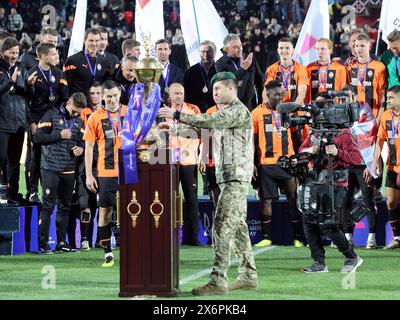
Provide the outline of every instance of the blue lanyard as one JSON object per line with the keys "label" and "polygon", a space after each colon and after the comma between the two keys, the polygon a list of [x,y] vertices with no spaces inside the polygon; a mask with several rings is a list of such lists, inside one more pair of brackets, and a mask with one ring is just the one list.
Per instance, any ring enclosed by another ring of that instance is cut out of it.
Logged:
{"label": "blue lanyard", "polygon": [[167,67],[167,73],[165,77],[163,75],[165,86],[167,88],[169,83],[170,69],[170,62]]}
{"label": "blue lanyard", "polygon": [[394,121],[395,114],[392,110],[392,139],[394,139],[398,132],[398,128],[400,123],[400,118],[398,119],[396,125]]}
{"label": "blue lanyard", "polygon": [[45,73],[43,69],[38,64],[38,68],[43,77],[48,84],[49,86],[49,94],[51,97],[54,96],[53,91],[52,84],[51,86],[51,81],[52,77],[51,68],[49,70],[49,79],[47,78]]}
{"label": "blue lanyard", "polygon": [[119,131],[120,127],[121,111],[121,107],[118,108],[118,113],[117,126],[115,126],[115,124],[111,117],[111,116],[108,109],[106,108],[105,108],[110,124],[111,125],[113,130],[115,134],[115,138],[117,138]]}
{"label": "blue lanyard", "polygon": [[288,69],[289,69],[288,73],[285,73],[283,69],[284,68],[280,62],[280,69],[283,85],[285,90],[288,90],[290,79],[291,74],[293,65],[293,60],[292,62]]}
{"label": "blue lanyard", "polygon": [[364,83],[368,68],[369,62],[370,64],[371,59],[369,58],[366,64],[365,70],[363,72],[361,76],[360,77],[360,73],[359,62],[357,62],[357,76],[360,83],[362,87],[364,87]]}
{"label": "blue lanyard", "polygon": [[[325,70],[321,70],[320,68],[321,66],[318,62],[318,81],[321,86],[322,83],[323,87],[327,82],[328,74],[331,63],[331,61],[327,66]],[[321,81],[321,72],[323,76],[322,79]]]}
{"label": "blue lanyard", "polygon": [[68,124],[67,120],[66,119],[65,114],[61,106],[60,111],[63,117],[64,122],[64,126],[67,127],[65,128],[71,130],[73,127],[76,120],[76,118],[73,118],[69,125]]}
{"label": "blue lanyard", "polygon": [[88,64],[88,67],[93,78],[95,78],[96,73],[97,71],[96,67],[97,63],[97,55],[96,58],[95,63],[93,68],[90,62],[89,58],[85,50],[84,53],[86,60]]}
{"label": "blue lanyard", "polygon": [[240,64],[239,62],[239,66],[232,60],[234,59],[230,59],[230,60],[234,66],[237,72],[239,70]]}
{"label": "blue lanyard", "polygon": [[[129,96],[131,95],[134,89],[134,84],[135,86],[134,82],[130,87],[129,92]],[[127,91],[125,87],[121,84],[120,86],[121,90],[125,92]]]}
{"label": "blue lanyard", "polygon": [[9,78],[10,79],[11,79],[11,75],[9,71],[5,70],[6,73]]}
{"label": "blue lanyard", "polygon": [[204,66],[200,62],[200,66],[202,78],[204,83],[204,87],[208,89],[209,85],[209,83],[206,70]]}

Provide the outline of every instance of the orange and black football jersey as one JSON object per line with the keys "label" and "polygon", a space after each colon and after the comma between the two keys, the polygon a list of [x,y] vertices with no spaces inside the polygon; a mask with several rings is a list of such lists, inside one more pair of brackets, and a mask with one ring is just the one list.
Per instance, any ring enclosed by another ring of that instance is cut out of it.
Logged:
{"label": "orange and black football jersey", "polygon": [[93,114],[95,110],[94,110],[88,106],[88,107],[83,108],[80,115],[81,115],[81,119],[83,123],[83,127],[86,128],[88,121],[89,117]]}
{"label": "orange and black football jersey", "polygon": [[318,61],[315,61],[307,66],[307,72],[309,80],[309,84],[307,93],[306,102],[308,103],[316,99],[317,94],[321,92],[331,91],[336,90],[341,90],[348,82],[347,70],[343,65],[336,62],[332,62],[331,64],[323,66],[319,66]]}
{"label": "orange and black football jersey", "polygon": [[[267,68],[266,73],[266,77],[265,84],[273,80],[277,80],[282,81],[282,85],[284,90],[284,97],[283,102],[294,102],[297,97],[298,93],[298,85],[304,85],[308,86],[309,82],[306,68],[298,62],[293,63],[292,67],[286,68],[282,67],[282,71],[280,61],[278,61]],[[287,90],[285,89],[284,84],[286,78],[288,81],[287,86]]]}
{"label": "orange and black football jersey", "polygon": [[[106,111],[103,107],[98,109],[89,117],[83,138],[87,142],[97,143],[98,149],[98,160],[97,167],[98,177],[118,177],[118,156],[117,151],[122,145],[122,129],[123,121],[126,111],[126,106],[121,104],[120,113],[118,110],[114,112],[109,112],[110,118],[109,117]],[[111,117],[113,124],[110,121]]]}
{"label": "orange and black football jersey", "polygon": [[358,62],[353,63],[347,67],[349,74],[350,82],[356,91],[358,100],[361,103],[368,103],[372,108],[374,116],[377,117],[380,109],[383,97],[381,95],[381,91],[385,89],[387,85],[386,70],[384,64],[376,60],[372,60],[368,63],[362,64],[358,64]]}
{"label": "orange and black football jersey", "polygon": [[386,141],[388,145],[389,149],[389,153],[387,161],[387,166],[388,170],[394,171],[399,174],[400,170],[400,133],[399,135],[400,115],[395,114],[393,109],[389,109],[383,112],[378,132],[378,138]]}
{"label": "orange and black football jersey", "polygon": [[280,112],[271,110],[266,104],[260,105],[251,112],[254,133],[257,138],[258,143],[256,152],[260,158],[255,161],[262,165],[276,164],[280,156],[286,155],[290,155],[294,154],[291,132],[282,126]]}

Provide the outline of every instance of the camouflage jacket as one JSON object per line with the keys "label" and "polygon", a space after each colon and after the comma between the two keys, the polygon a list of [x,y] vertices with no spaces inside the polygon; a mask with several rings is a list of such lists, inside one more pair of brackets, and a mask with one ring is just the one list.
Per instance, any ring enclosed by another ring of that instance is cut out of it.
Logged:
{"label": "camouflage jacket", "polygon": [[210,133],[213,137],[213,151],[216,169],[216,177],[217,183],[222,183],[232,181],[250,182],[253,171],[253,159],[254,155],[253,134],[251,115],[246,106],[237,99],[226,107],[210,115],[206,114],[194,115],[182,113],[179,118],[181,122],[198,128],[211,129]]}

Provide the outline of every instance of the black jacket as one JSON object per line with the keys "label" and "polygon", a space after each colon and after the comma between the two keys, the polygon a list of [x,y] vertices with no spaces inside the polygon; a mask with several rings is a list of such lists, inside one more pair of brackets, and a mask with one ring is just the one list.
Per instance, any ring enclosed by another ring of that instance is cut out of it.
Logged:
{"label": "black jacket", "polygon": [[[28,120],[28,124],[35,123],[37,124],[46,112],[52,108],[60,105],[68,100],[68,88],[67,83],[62,72],[59,68],[51,66],[52,79],[50,79],[51,85],[53,89],[53,94],[55,98],[54,102],[49,100],[50,94],[49,85],[47,81],[45,80],[38,67],[37,65],[29,71],[29,75],[36,71],[37,79],[35,83],[32,87],[33,92],[31,97]],[[45,71],[46,78],[49,80],[49,71]]]}
{"label": "black jacket", "polygon": [[[184,75],[185,101],[192,104],[198,106],[202,113],[205,113],[207,109],[215,105],[212,92],[211,81],[212,77],[216,74],[215,63],[211,67],[207,75],[204,68],[199,63],[194,65],[187,70]],[[207,93],[202,92],[206,84],[208,91]]]}
{"label": "black jacket", "polygon": [[88,96],[89,90],[94,81],[104,82],[105,81],[112,78],[114,73],[114,69],[106,59],[98,53],[96,58],[88,57],[92,68],[94,67],[96,70],[95,77],[93,78],[83,51],[81,51],[69,57],[68,57],[63,70],[68,83],[69,90],[69,94],[71,95],[76,92],[82,92]]}
{"label": "black jacket", "polygon": [[[38,128],[33,137],[34,142],[42,145],[41,169],[58,173],[74,171],[76,170],[78,157],[73,154],[71,150],[74,146],[84,147],[83,136],[83,125],[80,116],[75,118],[71,118],[63,106],[59,107],[55,107],[47,111],[39,123]],[[69,126],[72,125],[71,131],[72,135],[71,139],[61,139],[61,131]],[[64,116],[67,123],[65,125]]]}
{"label": "black jacket", "polygon": [[11,75],[13,74],[15,66],[10,69],[4,61],[0,59],[0,132],[15,133],[19,127],[27,128],[27,123],[28,103],[26,99],[30,97],[32,93],[26,84],[27,76],[27,69],[22,65],[19,66],[20,74],[17,78],[16,83],[13,83],[7,73]]}
{"label": "black jacket", "polygon": [[[168,83],[167,85],[169,86],[173,83],[179,83],[183,85],[183,74],[182,70],[178,67],[172,64],[170,64],[170,70],[169,74]],[[164,77],[161,75],[159,82],[159,83],[161,90],[161,94],[165,102],[168,98],[168,94],[165,91],[165,87],[166,85]]]}
{"label": "black jacket", "polygon": [[[254,57],[253,58],[253,62],[249,69],[245,71],[241,66],[237,69],[234,65],[239,66],[240,62],[237,58],[237,60],[231,58],[225,53],[216,63],[216,72],[228,71],[234,73],[238,81],[238,97],[241,102],[247,106],[250,111],[258,105],[262,100],[263,83],[262,78],[262,74],[260,69]],[[256,99],[256,93],[257,93],[258,99]],[[257,91],[255,91],[255,87]]]}
{"label": "black jacket", "polygon": [[132,81],[132,82],[127,80],[123,75],[121,69],[118,69],[117,73],[116,71],[115,82],[116,82],[120,85],[121,93],[120,103],[124,105],[128,105],[130,95],[130,91],[132,87],[136,82],[136,80]]}
{"label": "black jacket", "polygon": [[37,65],[39,61],[36,54],[36,48],[33,48],[29,51],[24,53],[20,56],[19,61],[24,64],[27,70],[33,69],[32,68],[36,65]]}

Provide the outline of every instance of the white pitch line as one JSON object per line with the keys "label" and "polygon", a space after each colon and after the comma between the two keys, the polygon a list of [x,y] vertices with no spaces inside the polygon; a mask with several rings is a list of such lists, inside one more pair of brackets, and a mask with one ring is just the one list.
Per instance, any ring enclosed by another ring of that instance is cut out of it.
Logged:
{"label": "white pitch line", "polygon": [[[203,276],[208,275],[212,272],[212,268],[208,268],[186,277],[180,280],[180,286],[184,285]],[[272,246],[270,247],[269,247],[257,249],[253,251],[253,255],[255,256],[266,251],[272,250],[272,249],[276,248],[276,246]],[[235,265],[239,263],[239,261],[236,257],[234,260],[230,261],[229,267]]]}

